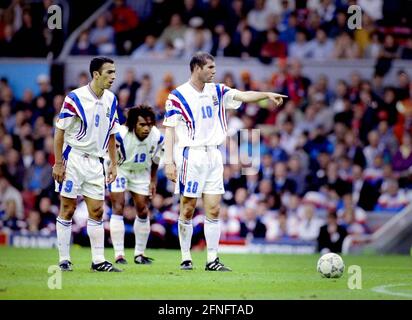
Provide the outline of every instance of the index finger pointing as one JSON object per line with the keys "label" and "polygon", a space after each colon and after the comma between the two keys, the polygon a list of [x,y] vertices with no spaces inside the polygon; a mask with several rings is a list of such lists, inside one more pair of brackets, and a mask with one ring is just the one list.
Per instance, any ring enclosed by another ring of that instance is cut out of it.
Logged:
{"label": "index finger pointing", "polygon": [[287,95],[277,94],[275,92],[276,97],[288,98],[288,96]]}

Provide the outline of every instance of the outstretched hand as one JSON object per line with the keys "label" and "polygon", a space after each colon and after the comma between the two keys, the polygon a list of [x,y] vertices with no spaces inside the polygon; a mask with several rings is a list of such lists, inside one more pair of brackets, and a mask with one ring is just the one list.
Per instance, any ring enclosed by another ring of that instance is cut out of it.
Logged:
{"label": "outstretched hand", "polygon": [[278,107],[283,104],[283,98],[287,98],[288,96],[276,93],[274,93],[270,92],[269,94],[268,92],[268,99],[274,102],[275,106]]}

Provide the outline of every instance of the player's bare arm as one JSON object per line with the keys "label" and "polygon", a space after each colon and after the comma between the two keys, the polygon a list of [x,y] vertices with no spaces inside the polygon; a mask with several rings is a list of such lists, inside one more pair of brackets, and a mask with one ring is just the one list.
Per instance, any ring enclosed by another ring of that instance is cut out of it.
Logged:
{"label": "player's bare arm", "polygon": [[241,101],[246,103],[250,103],[257,102],[261,100],[265,100],[268,99],[272,101],[273,101],[276,106],[280,106],[283,102],[283,98],[287,98],[288,96],[276,93],[270,92],[247,91],[246,91],[239,91],[234,95],[234,100]]}
{"label": "player's bare arm", "polygon": [[109,140],[108,147],[108,151],[110,159],[110,164],[108,169],[107,178],[107,183],[109,184],[116,180],[117,172],[117,168],[116,149],[115,138],[114,134],[111,134]]}
{"label": "player's bare arm", "polygon": [[176,182],[177,179],[176,166],[173,159],[174,134],[174,128],[172,127],[166,127],[165,134],[165,152],[164,156],[165,170],[166,177],[170,180],[174,182]]}
{"label": "player's bare arm", "polygon": [[150,194],[149,195],[149,199],[151,199],[155,196],[156,192],[157,182],[157,173],[158,167],[159,165],[152,161],[151,170],[151,178],[149,186],[149,190]]}
{"label": "player's bare arm", "polygon": [[55,162],[52,173],[53,178],[59,183],[63,182],[65,178],[65,167],[63,163],[62,152],[64,141],[64,130],[57,128],[55,129],[54,144]]}

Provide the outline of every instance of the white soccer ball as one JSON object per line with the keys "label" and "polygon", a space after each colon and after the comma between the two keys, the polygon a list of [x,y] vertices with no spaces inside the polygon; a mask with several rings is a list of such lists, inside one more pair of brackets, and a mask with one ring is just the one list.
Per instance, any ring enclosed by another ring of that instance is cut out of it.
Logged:
{"label": "white soccer ball", "polygon": [[342,259],[338,254],[332,253],[328,253],[323,255],[322,255],[318,261],[317,266],[317,271],[323,276],[321,277],[332,278],[339,278],[342,276],[345,269],[345,265]]}

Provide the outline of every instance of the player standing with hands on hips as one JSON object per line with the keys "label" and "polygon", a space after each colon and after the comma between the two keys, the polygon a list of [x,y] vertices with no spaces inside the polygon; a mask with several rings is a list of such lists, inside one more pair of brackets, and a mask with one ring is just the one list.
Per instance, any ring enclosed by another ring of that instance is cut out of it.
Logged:
{"label": "player standing with hands on hips", "polygon": [[[114,94],[108,90],[112,85],[115,79],[115,68],[114,61],[105,57],[96,57],[90,61],[90,73],[93,79],[89,84],[74,90],[66,96],[56,124],[54,140],[55,162],[53,169],[53,176],[56,186],[56,192],[60,192],[60,209],[56,225],[59,256],[59,266],[62,271],[72,271],[72,263],[70,257],[70,243],[72,227],[72,217],[76,208],[78,195],[82,195],[86,203],[89,215],[87,226],[87,232],[90,239],[92,258],[91,270],[95,271],[110,272],[120,272],[111,263],[105,260],[104,251],[104,230],[102,221],[105,191],[105,177],[108,184],[113,182],[117,176],[115,135],[118,131],[119,126],[116,112],[117,100]],[[111,163],[105,175],[103,158],[108,150]]]}
{"label": "player standing with hands on hips", "polygon": [[134,262],[137,264],[151,264],[153,259],[145,256],[144,252],[146,248],[150,232],[149,201],[156,193],[157,175],[157,171],[160,158],[163,152],[164,138],[160,132],[155,126],[155,113],[151,107],[144,105],[139,105],[128,110],[126,125],[120,126],[119,132],[115,134],[117,148],[119,156],[118,169],[118,175],[115,181],[108,185],[112,203],[112,213],[110,221],[110,231],[113,245],[115,252],[115,262],[119,264],[126,264],[124,248],[124,243],[125,229],[123,217],[123,213],[125,204],[125,191],[130,190],[135,206],[137,215],[135,219],[133,227],[135,235],[135,241]]}
{"label": "player standing with hands on hips", "polygon": [[[165,171],[167,178],[176,183],[175,193],[180,193],[180,214],[178,224],[178,229],[182,260],[180,267],[183,270],[192,270],[193,266],[190,249],[193,230],[192,219],[198,197],[202,199],[206,216],[204,226],[204,230],[207,247],[207,260],[205,270],[210,271],[232,271],[229,267],[225,266],[219,261],[218,252],[218,247],[220,235],[219,215],[221,196],[224,192],[222,156],[218,148],[225,140],[227,132],[227,126],[225,109],[238,109],[242,102],[249,103],[269,99],[277,106],[281,105],[286,96],[271,92],[241,91],[229,88],[222,84],[213,83],[216,67],[213,55],[203,52],[198,52],[192,57],[190,64],[191,76],[189,80],[171,92],[168,97],[164,122],[166,128],[165,135]],[[175,142],[179,148],[175,160],[173,156]]]}

